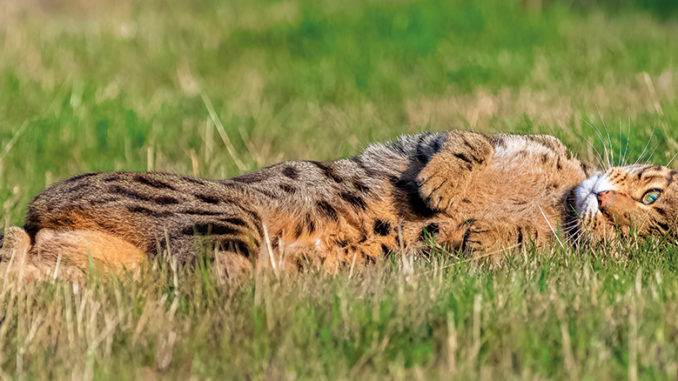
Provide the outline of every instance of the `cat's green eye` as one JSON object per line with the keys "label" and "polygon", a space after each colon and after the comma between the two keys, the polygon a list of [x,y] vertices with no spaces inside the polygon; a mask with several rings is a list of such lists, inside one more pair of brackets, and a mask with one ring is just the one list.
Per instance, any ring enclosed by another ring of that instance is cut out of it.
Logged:
{"label": "cat's green eye", "polygon": [[649,205],[655,202],[656,200],[659,196],[661,192],[662,191],[656,190],[650,190],[644,194],[641,200],[645,205]]}

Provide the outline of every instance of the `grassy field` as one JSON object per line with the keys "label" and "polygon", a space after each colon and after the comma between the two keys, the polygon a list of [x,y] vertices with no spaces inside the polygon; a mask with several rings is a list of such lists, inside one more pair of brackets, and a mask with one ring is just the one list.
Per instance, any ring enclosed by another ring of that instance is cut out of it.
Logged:
{"label": "grassy field", "polygon": [[[605,142],[612,162],[642,160],[665,164],[678,150],[678,7],[671,1],[462,1],[170,1],[0,0],[0,196],[3,225],[20,224],[29,199],[44,186],[79,172],[106,170],[163,170],[210,177],[227,177],[284,159],[328,159],[349,156],[371,142],[420,131],[460,128],[494,132],[547,133],[556,135],[582,157],[596,164]],[[78,286],[58,282],[28,285],[0,276],[0,378],[33,379],[448,379],[675,379],[678,375],[678,248],[664,242],[627,242],[623,246],[581,251],[557,248],[524,251],[497,262],[463,259],[452,253],[434,253],[427,259],[414,259],[406,253],[368,269],[328,276],[313,270],[292,278],[265,272],[241,285],[223,283],[202,263],[193,269],[175,269],[161,260],[138,275],[103,279],[92,276]]]}

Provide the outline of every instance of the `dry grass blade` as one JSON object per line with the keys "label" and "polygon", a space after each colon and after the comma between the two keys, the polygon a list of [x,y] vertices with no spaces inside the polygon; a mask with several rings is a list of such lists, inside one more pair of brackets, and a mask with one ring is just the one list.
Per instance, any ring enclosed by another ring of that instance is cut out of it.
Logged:
{"label": "dry grass blade", "polygon": [[225,146],[231,158],[238,168],[242,171],[244,171],[248,169],[242,162],[239,158],[239,156],[235,148],[229,138],[222,124],[215,111],[211,101],[207,95],[203,92],[201,94],[201,98],[208,112],[208,114]]}

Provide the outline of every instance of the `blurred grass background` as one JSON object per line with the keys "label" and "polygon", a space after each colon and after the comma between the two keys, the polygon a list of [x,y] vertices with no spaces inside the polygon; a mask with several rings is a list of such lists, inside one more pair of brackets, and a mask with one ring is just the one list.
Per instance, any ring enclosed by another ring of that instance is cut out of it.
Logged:
{"label": "blurred grass background", "polygon": [[[469,128],[490,131],[544,132],[558,135],[583,155],[592,150],[579,138],[596,136],[588,125],[606,122],[617,137],[620,123],[632,129],[630,152],[638,154],[653,135],[660,144],[653,159],[661,161],[678,148],[668,129],[676,120],[678,26],[659,0],[604,2],[597,6],[582,2],[488,1],[479,2],[397,1],[337,2],[297,1],[77,1],[3,1],[0,36],[0,142],[12,142],[1,158],[0,195],[7,199],[17,185],[21,188],[17,203],[4,208],[10,221],[17,223],[28,197],[52,181],[87,170],[154,169],[226,177],[283,159],[329,159],[355,153],[371,141],[391,138],[399,134],[434,129]],[[214,105],[215,114],[235,149],[230,156],[205,107],[205,100]]]}
{"label": "blurred grass background", "polygon": [[[678,3],[670,0],[564,1],[405,1],[401,0],[331,1],[0,0],[0,196],[4,224],[20,224],[29,199],[46,185],[79,172],[109,170],[163,170],[210,177],[228,177],[285,159],[332,159],[354,154],[371,142],[420,131],[459,128],[496,132],[555,134],[583,158],[595,164],[605,142],[615,155],[665,164],[678,150]],[[259,287],[253,284],[232,290],[188,277],[184,286],[172,286],[172,279],[86,286],[84,292],[57,286],[16,291],[5,284],[0,296],[10,317],[0,328],[5,355],[0,357],[0,370],[14,376],[97,378],[183,377],[185,370],[197,377],[312,378],[429,378],[466,377],[565,378],[676,377],[678,275],[675,248],[637,245],[620,254],[555,252],[512,258],[500,268],[460,261],[416,264],[415,281],[406,281],[401,265],[370,271],[359,280],[342,275],[330,280],[316,274]],[[71,298],[91,320],[93,333],[68,329]],[[136,333],[145,310],[160,323]],[[91,348],[97,337],[99,326],[109,346]],[[106,331],[109,316],[119,315],[114,331]],[[174,359],[166,364],[163,357],[177,342]],[[36,318],[34,337],[44,338],[25,345]],[[182,300],[168,318],[173,299]]]}

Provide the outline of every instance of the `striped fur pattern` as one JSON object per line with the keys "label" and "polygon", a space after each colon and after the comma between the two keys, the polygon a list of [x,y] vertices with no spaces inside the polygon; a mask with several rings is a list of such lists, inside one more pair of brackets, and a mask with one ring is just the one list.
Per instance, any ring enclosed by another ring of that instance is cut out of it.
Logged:
{"label": "striped fur pattern", "polygon": [[[36,262],[53,262],[60,257],[73,266],[83,268],[89,258],[105,269],[131,268],[151,257],[164,253],[182,263],[189,263],[202,249],[210,253],[228,276],[250,271],[263,247],[285,255],[285,267],[296,268],[302,258],[319,259],[330,273],[343,264],[370,263],[403,247],[421,249],[429,239],[449,248],[471,253],[552,242],[554,227],[577,226],[576,234],[591,225],[591,217],[581,218],[576,212],[578,189],[596,172],[573,156],[556,137],[541,135],[487,135],[464,130],[403,136],[392,142],[373,144],[356,157],[329,162],[304,161],[284,162],[227,180],[211,180],[159,172],[140,173],[128,172],[82,174],[57,183],[35,196],[29,206],[23,229],[15,227],[8,231],[2,251],[3,259],[22,249]],[[674,173],[664,168],[632,168],[617,168],[605,175],[612,187],[624,187],[618,194],[637,195],[631,189],[646,184],[668,188]],[[678,199],[665,197],[647,220],[664,218],[646,225],[662,234],[672,229]]]}
{"label": "striped fur pattern", "polygon": [[676,171],[659,165],[635,165],[612,168],[605,173],[597,174],[584,181],[576,190],[574,207],[580,217],[578,232],[584,239],[601,241],[616,237],[620,233],[627,235],[632,233],[644,236],[652,235],[672,237],[676,235],[678,212],[678,190],[675,183]]}

